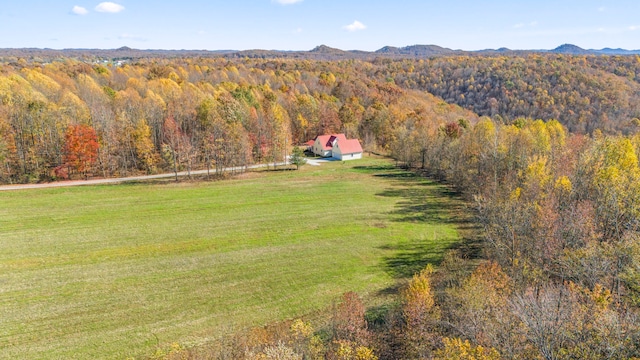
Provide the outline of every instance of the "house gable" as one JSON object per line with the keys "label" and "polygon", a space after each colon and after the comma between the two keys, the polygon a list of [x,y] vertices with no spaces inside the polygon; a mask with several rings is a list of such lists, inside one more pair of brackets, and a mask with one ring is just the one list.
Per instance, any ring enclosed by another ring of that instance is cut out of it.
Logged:
{"label": "house gable", "polygon": [[311,149],[314,154],[325,157],[331,157],[333,148],[337,142],[345,140],[346,142],[346,136],[343,134],[331,134],[329,135],[321,135],[317,136]]}

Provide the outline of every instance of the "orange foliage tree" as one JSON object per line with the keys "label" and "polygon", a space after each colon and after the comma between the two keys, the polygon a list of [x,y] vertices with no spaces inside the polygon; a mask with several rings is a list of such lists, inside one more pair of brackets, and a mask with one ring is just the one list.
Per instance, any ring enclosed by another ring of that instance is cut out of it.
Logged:
{"label": "orange foliage tree", "polygon": [[79,124],[81,125],[70,125],[67,130],[65,136],[64,162],[64,166],[70,169],[74,170],[87,176],[88,171],[92,168],[98,157],[99,142],[95,130],[89,125]]}

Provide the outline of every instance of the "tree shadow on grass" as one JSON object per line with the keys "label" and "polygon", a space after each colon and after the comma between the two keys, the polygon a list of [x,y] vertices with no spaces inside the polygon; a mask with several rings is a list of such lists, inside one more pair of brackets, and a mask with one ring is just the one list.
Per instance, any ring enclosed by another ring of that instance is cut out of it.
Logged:
{"label": "tree shadow on grass", "polygon": [[445,251],[451,247],[449,245],[452,239],[441,238],[442,243],[438,243],[439,239],[433,240],[415,240],[393,245],[385,245],[380,249],[392,251],[393,255],[384,258],[384,266],[387,273],[396,278],[401,279],[408,278],[425,268],[428,264],[439,265]]}
{"label": "tree shadow on grass", "polygon": [[396,174],[381,174],[375,176],[390,178],[397,181],[397,187],[385,190],[377,194],[378,196],[389,197],[395,197],[400,199],[396,205],[396,209],[390,212],[394,221],[401,222],[422,222],[438,224],[452,224],[457,225],[460,221],[459,217],[453,216],[454,212],[463,210],[463,204],[459,196],[459,194],[444,186],[438,184],[432,181],[411,173],[398,173]]}
{"label": "tree shadow on grass", "polygon": [[398,169],[391,164],[387,164],[389,165],[382,165],[360,166],[354,166],[353,169],[359,172],[372,173],[378,172],[381,171],[394,171]]}
{"label": "tree shadow on grass", "polygon": [[126,187],[137,187],[143,185],[172,185],[178,183],[174,178],[159,178],[155,179],[133,180],[117,182],[101,184],[96,184],[99,185],[111,186]]}
{"label": "tree shadow on grass", "polygon": [[392,220],[396,222],[425,223],[436,225],[448,224],[456,228],[460,240],[449,238],[447,234],[439,234],[436,229],[433,234],[426,234],[420,239],[382,247],[382,249],[392,251],[393,255],[386,257],[383,265],[388,273],[396,278],[408,278],[425,268],[428,264],[439,265],[445,252],[449,250],[456,250],[461,257],[469,259],[477,258],[480,254],[481,248],[481,242],[478,226],[459,193],[446,186],[441,185],[416,173],[396,168],[392,166],[359,166],[356,170],[370,172],[375,176],[392,180],[393,186],[377,194],[378,196],[398,198],[395,209],[388,213]]}

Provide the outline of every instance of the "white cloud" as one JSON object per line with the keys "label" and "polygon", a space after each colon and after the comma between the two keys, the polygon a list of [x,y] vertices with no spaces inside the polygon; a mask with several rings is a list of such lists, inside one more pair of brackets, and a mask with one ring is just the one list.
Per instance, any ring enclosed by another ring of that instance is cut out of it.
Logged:
{"label": "white cloud", "polygon": [[599,7],[597,10],[599,11],[597,12],[602,12],[606,11],[606,9],[603,5],[603,7]]}
{"label": "white cloud", "polygon": [[513,26],[513,27],[517,29],[518,28],[522,28],[526,25],[523,23],[519,23]]}
{"label": "white cloud", "polygon": [[88,14],[88,10],[85,8],[77,5],[73,7],[71,11],[73,14],[80,15],[84,15]]}
{"label": "white cloud", "polygon": [[122,5],[111,2],[103,2],[99,4],[95,7],[95,11],[106,13],[118,13],[124,10],[125,9]]}
{"label": "white cloud", "polygon": [[271,1],[282,5],[290,5],[298,3],[304,1],[302,0],[273,0]]}
{"label": "white cloud", "polygon": [[344,26],[343,28],[351,32],[359,31],[363,30],[367,28],[366,25],[365,25],[359,21],[356,20],[351,24]]}
{"label": "white cloud", "polygon": [[296,28],[293,32],[295,34],[299,34],[303,32],[303,29],[299,27],[300,28]]}
{"label": "white cloud", "polygon": [[633,26],[629,26],[628,29],[632,31],[639,30],[640,28],[640,26],[634,25]]}

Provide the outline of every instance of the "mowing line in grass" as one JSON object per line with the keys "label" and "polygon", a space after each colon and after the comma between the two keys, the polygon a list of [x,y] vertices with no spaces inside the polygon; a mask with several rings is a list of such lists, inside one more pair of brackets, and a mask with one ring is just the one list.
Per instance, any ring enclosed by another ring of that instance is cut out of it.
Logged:
{"label": "mowing line in grass", "polygon": [[356,291],[369,299],[430,262],[437,262],[443,251],[458,240],[456,224],[449,219],[449,209],[457,200],[445,195],[441,186],[392,167],[387,159],[368,159],[347,163],[335,162],[288,172],[264,172],[226,181],[196,183],[111,185],[4,192],[0,196],[0,357],[35,359],[68,358],[113,359],[152,353],[157,344],[199,342],[251,327],[296,317],[326,309],[346,291]]}

